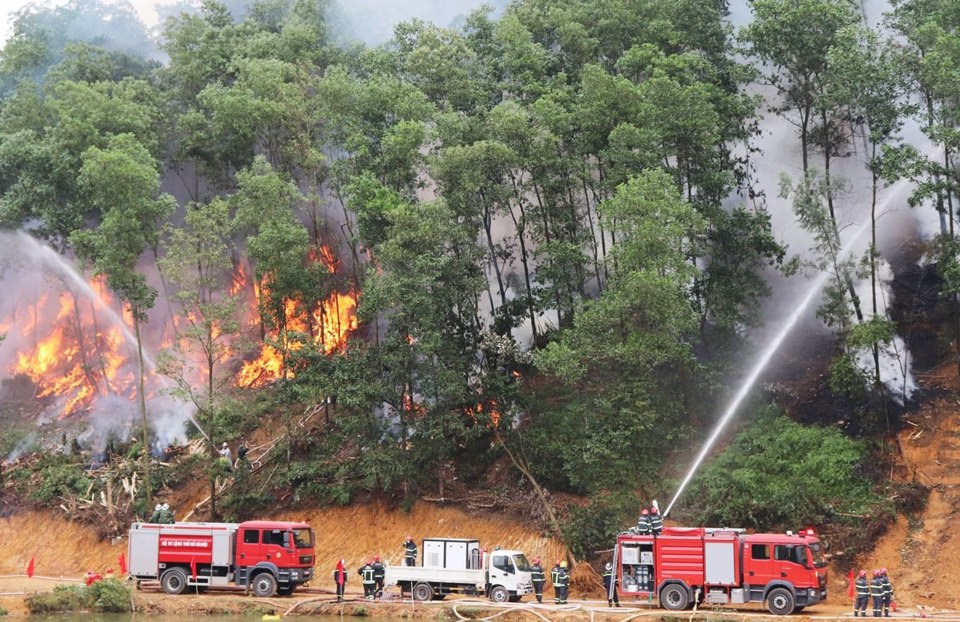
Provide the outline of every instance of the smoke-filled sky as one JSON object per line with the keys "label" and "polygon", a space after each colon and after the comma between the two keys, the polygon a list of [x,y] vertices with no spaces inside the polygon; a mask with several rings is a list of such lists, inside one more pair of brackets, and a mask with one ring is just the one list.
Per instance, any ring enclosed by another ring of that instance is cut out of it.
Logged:
{"label": "smoke-filled sky", "polygon": [[[357,39],[373,46],[390,38],[394,26],[401,21],[417,18],[446,27],[485,3],[500,10],[508,0],[338,0],[336,13],[342,20],[345,38]],[[67,4],[68,0],[1,0],[0,5],[0,18],[2,25],[0,32],[0,46],[10,36],[15,13],[29,4],[51,8]],[[183,0],[128,0],[149,30],[159,25],[162,15],[166,15],[173,6],[189,4]],[[225,2],[230,8],[251,4],[243,0]],[[105,0],[109,3],[119,3],[125,0]]]}

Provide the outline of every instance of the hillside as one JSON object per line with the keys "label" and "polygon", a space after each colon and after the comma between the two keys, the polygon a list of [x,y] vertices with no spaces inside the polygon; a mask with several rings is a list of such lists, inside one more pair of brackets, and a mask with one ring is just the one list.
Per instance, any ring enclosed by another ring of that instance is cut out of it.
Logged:
{"label": "hillside", "polygon": [[[906,416],[908,424],[892,443],[902,447],[902,462],[891,478],[916,478],[931,489],[929,501],[921,513],[909,520],[901,515],[859,566],[869,570],[882,566],[888,567],[900,609],[917,615],[921,606],[928,613],[960,609],[960,596],[954,588],[954,576],[960,565],[960,524],[956,520],[960,469],[960,408],[954,398],[945,396],[929,400],[917,413]],[[389,564],[400,562],[402,540],[409,534],[419,537],[431,536],[474,537],[486,544],[521,549],[549,560],[564,555],[560,541],[544,537],[535,527],[493,512],[421,502],[408,512],[390,510],[378,502],[350,507],[276,514],[270,518],[308,519],[317,530],[318,578],[313,587],[328,588],[327,571],[342,556],[351,570],[356,568],[368,557],[379,553]],[[31,558],[35,558],[37,576],[79,579],[90,567],[101,571],[116,567],[118,557],[125,549],[125,541],[99,542],[90,528],[65,520],[59,513],[22,512],[0,521],[0,538],[5,544],[0,563],[0,579],[23,573]],[[821,612],[845,612],[849,606],[844,575],[833,568],[829,598]],[[598,576],[588,567],[581,567],[574,585],[573,598],[598,597]],[[951,369],[922,380],[931,388],[952,384]],[[27,591],[49,589],[51,582],[41,578],[24,584]],[[0,605],[16,612],[20,596],[0,597]],[[56,546],[51,546],[52,534],[56,534]]]}

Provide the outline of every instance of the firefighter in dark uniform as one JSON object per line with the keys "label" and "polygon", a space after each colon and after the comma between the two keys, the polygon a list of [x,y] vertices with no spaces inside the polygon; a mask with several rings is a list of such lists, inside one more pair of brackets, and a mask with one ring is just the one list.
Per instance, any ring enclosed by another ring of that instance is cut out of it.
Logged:
{"label": "firefighter in dark uniform", "polygon": [[651,532],[651,525],[649,513],[647,509],[643,509],[638,519],[636,530],[639,535],[649,535]]}
{"label": "firefighter in dark uniform", "polygon": [[358,570],[358,574],[361,576],[364,592],[364,598],[367,600],[374,600],[375,588],[374,569],[372,563],[372,559],[368,559],[366,563]]}
{"label": "firefighter in dark uniform", "polygon": [[561,567],[560,566],[560,562],[558,559],[551,571],[551,583],[553,587],[555,597],[555,601],[558,605],[560,602],[560,597],[559,576]]}
{"label": "firefighter in dark uniform", "polygon": [[417,546],[412,537],[408,535],[404,543],[405,561],[406,566],[415,566],[418,552]]}
{"label": "firefighter in dark uniform", "polygon": [[870,585],[870,591],[872,599],[874,617],[880,617],[884,591],[883,579],[881,577],[879,570],[875,570],[873,578]]}
{"label": "firefighter in dark uniform", "polygon": [[659,535],[662,533],[663,525],[663,519],[655,505],[650,511],[650,520],[651,532],[655,535]]}
{"label": "firefighter in dark uniform", "polygon": [[854,606],[854,616],[862,615],[866,618],[866,609],[870,594],[870,585],[867,578],[867,574],[865,570],[861,570],[858,577],[855,582],[855,592],[856,598]]}
{"label": "firefighter in dark uniform", "polygon": [[556,586],[559,593],[559,599],[557,604],[567,604],[568,591],[570,578],[567,569],[567,565],[566,561],[561,561],[558,573],[558,581]]}
{"label": "firefighter in dark uniform", "polygon": [[382,598],[385,578],[385,568],[381,560],[380,556],[375,556],[372,566],[374,572],[375,592],[375,598]]}
{"label": "firefighter in dark uniform", "polygon": [[884,617],[889,617],[889,612],[892,601],[893,595],[892,585],[889,579],[886,568],[880,568],[880,576],[883,586],[883,599],[882,604]]}
{"label": "firefighter in dark uniform", "polygon": [[615,604],[618,608],[620,605],[617,590],[617,585],[618,581],[615,576],[614,568],[612,563],[608,562],[605,566],[603,577],[603,582],[608,601],[608,607],[611,607]]}
{"label": "firefighter in dark uniform", "polygon": [[530,570],[533,585],[537,602],[542,604],[543,591],[546,580],[546,577],[544,569],[541,563],[541,557],[535,558]]}

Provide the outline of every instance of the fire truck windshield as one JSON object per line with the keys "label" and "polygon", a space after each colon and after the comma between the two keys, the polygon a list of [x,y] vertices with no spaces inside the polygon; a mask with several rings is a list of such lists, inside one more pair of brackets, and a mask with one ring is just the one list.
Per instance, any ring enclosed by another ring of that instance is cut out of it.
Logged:
{"label": "fire truck windshield", "polygon": [[302,549],[313,548],[314,544],[314,541],[312,529],[306,528],[301,529],[293,529],[294,542],[297,549]]}
{"label": "fire truck windshield", "polygon": [[811,543],[809,546],[813,562],[815,568],[820,568],[827,566],[823,553],[821,543]]}
{"label": "fire truck windshield", "polygon": [[514,554],[513,559],[514,563],[519,571],[530,571],[530,566],[528,561],[524,554]]}

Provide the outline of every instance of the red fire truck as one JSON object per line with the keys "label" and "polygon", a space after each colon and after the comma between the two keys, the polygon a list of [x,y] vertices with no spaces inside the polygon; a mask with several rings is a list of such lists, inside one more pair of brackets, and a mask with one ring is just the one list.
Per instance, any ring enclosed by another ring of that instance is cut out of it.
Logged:
{"label": "red fire truck", "polygon": [[180,523],[172,524],[134,523],[129,532],[128,550],[129,574],[138,581],[159,579],[162,589],[169,594],[181,594],[190,586],[201,592],[211,586],[237,585],[246,587],[256,596],[288,595],[312,577],[315,556],[313,531],[307,523],[264,521],[250,521],[242,523]]}
{"label": "red fire truck", "polygon": [[651,599],[655,597],[663,608],[681,611],[695,602],[718,604],[764,603],[773,614],[786,615],[825,600],[827,595],[827,572],[820,541],[811,531],[804,530],[797,534],[745,534],[743,529],[709,528],[667,528],[659,535],[619,534],[614,552],[614,563],[623,595]]}

